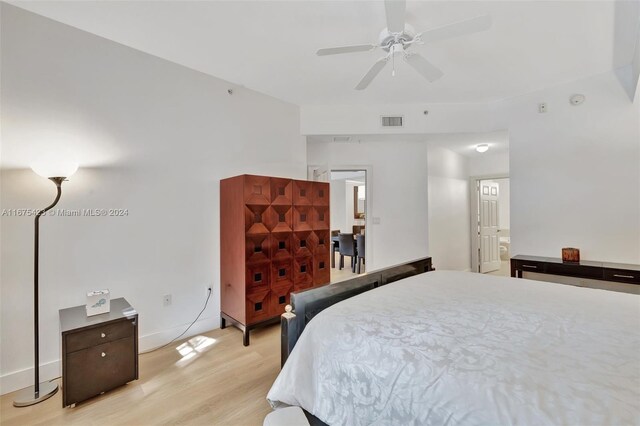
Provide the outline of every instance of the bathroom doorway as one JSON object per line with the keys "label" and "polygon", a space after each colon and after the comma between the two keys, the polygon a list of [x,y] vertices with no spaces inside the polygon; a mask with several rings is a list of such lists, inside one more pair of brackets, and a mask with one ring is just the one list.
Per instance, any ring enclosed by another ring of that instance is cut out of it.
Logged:
{"label": "bathroom doorway", "polygon": [[486,177],[472,178],[472,207],[471,211],[472,243],[472,270],[476,272],[506,276],[510,275],[509,261],[511,256],[510,249],[510,182],[508,176],[497,176],[495,177]]}

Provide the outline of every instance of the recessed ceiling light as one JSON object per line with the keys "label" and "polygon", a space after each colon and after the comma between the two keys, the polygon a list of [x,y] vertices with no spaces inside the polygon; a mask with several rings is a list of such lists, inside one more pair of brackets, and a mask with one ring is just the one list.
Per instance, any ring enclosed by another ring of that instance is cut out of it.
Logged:
{"label": "recessed ceiling light", "polygon": [[485,152],[489,149],[489,145],[487,144],[478,144],[476,147],[476,151],[480,153],[484,153]]}

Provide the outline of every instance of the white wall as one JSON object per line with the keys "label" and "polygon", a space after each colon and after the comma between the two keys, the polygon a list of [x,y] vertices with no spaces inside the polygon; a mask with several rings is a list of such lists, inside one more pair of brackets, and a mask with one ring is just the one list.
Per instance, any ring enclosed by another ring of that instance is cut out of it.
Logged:
{"label": "white wall", "polygon": [[468,159],[448,149],[430,144],[428,150],[428,205],[429,245],[434,267],[438,269],[461,270],[470,270],[470,232],[469,221],[470,217]]}
{"label": "white wall", "polygon": [[[606,261],[640,263],[640,122],[638,105],[633,103],[612,71],[488,105],[428,105],[429,115],[420,120],[420,105],[392,106],[372,105],[365,108],[312,106],[301,108],[301,127],[304,134],[316,133],[335,134],[381,133],[378,122],[380,113],[404,113],[409,119],[406,128],[394,130],[399,133],[429,133],[448,131],[484,132],[505,129],[509,130],[509,163],[502,161],[511,177],[511,228],[512,254],[559,256],[561,247],[572,246],[581,248],[583,258]],[[569,105],[569,97],[576,92],[586,95],[586,102],[579,106]],[[470,164],[470,175],[491,175],[486,167]],[[542,114],[537,112],[539,102],[547,102],[549,112]],[[452,131],[457,121],[461,129]]]}
{"label": "white wall", "polygon": [[468,166],[469,176],[476,177],[486,176],[507,175],[509,174],[509,151],[502,151],[494,153],[490,151],[480,155],[476,155],[468,159]]}
{"label": "white wall", "polygon": [[[492,109],[492,105],[479,104],[449,104],[355,105],[304,105],[300,107],[301,121],[301,132],[306,135],[323,135],[346,134],[359,135],[382,134],[464,133],[468,132],[472,133],[485,132],[494,130]],[[382,128],[380,119],[381,115],[402,115],[404,119],[402,128]],[[426,109],[428,114],[423,114]]]}
{"label": "white wall", "polygon": [[503,179],[495,179],[494,181],[499,184],[499,213],[498,211],[499,219],[499,225],[500,229],[510,229],[510,180],[507,178]]}
{"label": "white wall", "polygon": [[[640,119],[637,108],[631,102],[612,72],[595,76],[505,101],[501,105],[499,114],[508,126],[510,135],[511,214],[511,254],[530,254],[559,257],[562,247],[571,246],[581,248],[581,258],[617,262],[640,263]],[[586,101],[580,106],[571,106],[568,99],[574,92],[586,95]],[[547,102],[549,111],[544,114],[537,113],[537,102]]]}
{"label": "white wall", "polygon": [[[58,309],[85,303],[86,290],[109,288],[114,297],[126,297],[140,313],[141,350],[165,342],[179,334],[203,307],[208,285],[214,285],[212,300],[193,333],[218,327],[219,297],[219,179],[244,172],[306,178],[306,145],[299,133],[299,112],[297,107],[239,87],[232,96],[227,95],[228,83],[4,4],[2,8],[2,208],[42,208],[52,200],[55,187],[26,168],[37,154],[55,148],[48,137],[60,131],[67,134],[63,143],[77,154],[81,169],[64,186],[60,209],[123,208],[130,212],[126,217],[44,217],[41,223],[41,303],[40,314],[42,378],[47,380],[59,374],[59,340]],[[1,217],[1,359],[2,393],[32,384],[32,283],[33,217]],[[161,304],[164,293],[173,295],[173,305],[166,308]]]}
{"label": "white wall", "polygon": [[347,215],[346,208],[347,210],[346,195],[346,183],[344,179],[336,179],[334,180],[330,180],[331,214],[331,221],[330,226],[331,230],[341,230],[341,232],[346,232],[347,227],[346,222]]}
{"label": "white wall", "polygon": [[[392,142],[335,143],[331,142],[309,141],[307,145],[307,157],[309,165],[326,165],[330,168],[344,166],[370,166],[372,171],[367,177],[369,204],[366,235],[369,246],[367,253],[367,269],[372,270],[428,255],[427,216],[427,148],[425,143],[415,142],[404,142],[400,140]],[[380,224],[371,224],[376,218],[380,218]]]}

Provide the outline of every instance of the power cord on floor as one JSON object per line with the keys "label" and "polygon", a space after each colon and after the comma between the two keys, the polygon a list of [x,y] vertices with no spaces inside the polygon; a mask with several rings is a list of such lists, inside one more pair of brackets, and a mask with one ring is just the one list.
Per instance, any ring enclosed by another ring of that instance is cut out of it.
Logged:
{"label": "power cord on floor", "polygon": [[210,286],[208,289],[208,294],[204,306],[193,322],[179,335],[167,343],[149,350],[143,352],[139,352],[139,355],[145,354],[153,352],[170,345],[171,344],[182,337],[183,335],[187,333],[190,328],[197,322],[202,314],[205,310],[208,304],[208,302],[212,293],[212,289]]}

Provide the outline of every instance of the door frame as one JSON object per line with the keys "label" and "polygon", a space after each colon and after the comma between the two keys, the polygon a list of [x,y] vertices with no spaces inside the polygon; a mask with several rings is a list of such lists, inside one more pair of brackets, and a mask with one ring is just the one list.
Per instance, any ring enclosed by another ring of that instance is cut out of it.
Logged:
{"label": "door frame", "polygon": [[471,272],[475,272],[480,273],[479,239],[478,225],[479,205],[479,182],[483,180],[510,179],[509,173],[503,173],[501,174],[494,174],[469,177],[470,205],[470,222],[471,254]]}
{"label": "door frame", "polygon": [[330,182],[330,173],[333,171],[365,171],[365,195],[366,203],[365,226],[365,243],[366,251],[367,261],[366,271],[374,270],[375,266],[372,247],[375,232],[372,226],[373,199],[372,195],[373,191],[373,167],[370,165],[343,165],[329,164],[327,165],[308,165],[308,175],[313,177],[313,171],[319,169],[326,169],[329,175],[328,182]]}

